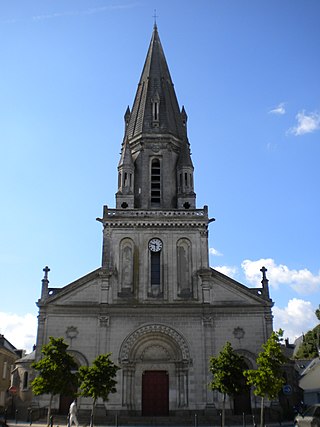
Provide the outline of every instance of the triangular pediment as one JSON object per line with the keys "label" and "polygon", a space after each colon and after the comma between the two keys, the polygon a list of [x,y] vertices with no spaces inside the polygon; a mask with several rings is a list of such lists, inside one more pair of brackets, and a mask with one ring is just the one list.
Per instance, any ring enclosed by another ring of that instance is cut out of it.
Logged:
{"label": "triangular pediment", "polygon": [[253,305],[272,306],[273,304],[272,300],[264,292],[263,288],[250,288],[246,286],[226,275],[210,267],[210,277],[208,278],[210,283],[212,295],[211,303],[215,305]]}
{"label": "triangular pediment", "polygon": [[63,287],[59,288],[49,288],[49,295],[45,302],[46,304],[63,305],[95,304],[99,302],[100,290],[100,274],[102,269],[100,268],[92,272]]}

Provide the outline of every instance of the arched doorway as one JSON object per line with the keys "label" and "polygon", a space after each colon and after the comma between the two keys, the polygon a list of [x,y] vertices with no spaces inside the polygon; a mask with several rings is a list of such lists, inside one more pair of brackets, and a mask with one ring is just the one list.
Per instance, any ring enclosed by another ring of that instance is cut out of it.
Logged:
{"label": "arched doorway", "polygon": [[[241,388],[241,392],[235,395],[233,399],[234,409],[234,414],[236,415],[251,414],[252,411],[251,406],[251,388],[247,385],[244,377],[243,376]],[[251,361],[252,357],[251,353],[245,350],[238,350],[237,353],[241,354],[244,358],[245,369],[252,369],[253,365]]]}
{"label": "arched doorway", "polygon": [[170,411],[188,407],[188,397],[189,369],[191,360],[188,346],[185,339],[179,332],[168,326],[160,324],[148,324],[136,330],[125,339],[121,347],[119,357],[123,375],[122,390],[122,400],[124,408],[137,414],[157,416],[168,415]]}
{"label": "arched doorway", "polygon": [[[69,408],[77,393],[77,388],[72,389],[74,390],[71,389],[69,394],[67,395],[60,395],[59,400],[59,414],[64,415],[68,414],[69,410]],[[88,362],[85,356],[81,353],[77,351],[73,350],[69,350],[68,353],[72,355],[78,367],[83,366],[88,366]]]}

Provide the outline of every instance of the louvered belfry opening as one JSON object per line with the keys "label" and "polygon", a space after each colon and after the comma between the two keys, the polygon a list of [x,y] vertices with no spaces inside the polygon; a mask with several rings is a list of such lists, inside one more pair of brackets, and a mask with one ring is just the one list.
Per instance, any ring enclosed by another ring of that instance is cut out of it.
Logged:
{"label": "louvered belfry opening", "polygon": [[161,199],[161,167],[160,160],[157,158],[152,160],[151,167],[151,207],[160,207]]}

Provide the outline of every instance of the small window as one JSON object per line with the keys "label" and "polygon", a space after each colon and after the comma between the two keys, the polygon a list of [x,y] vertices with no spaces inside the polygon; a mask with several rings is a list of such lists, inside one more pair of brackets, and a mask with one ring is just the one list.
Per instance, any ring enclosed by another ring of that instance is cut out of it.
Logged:
{"label": "small window", "polygon": [[23,389],[28,389],[28,376],[29,376],[27,371],[25,371],[23,377]]}
{"label": "small window", "polygon": [[5,379],[7,378],[8,364],[6,361],[3,363],[3,367],[2,378]]}

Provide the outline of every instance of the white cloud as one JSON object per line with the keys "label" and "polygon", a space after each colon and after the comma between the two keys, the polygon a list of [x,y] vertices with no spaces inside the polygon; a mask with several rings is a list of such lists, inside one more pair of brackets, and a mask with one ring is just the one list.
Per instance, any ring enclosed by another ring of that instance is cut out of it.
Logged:
{"label": "white cloud", "polygon": [[218,271],[230,277],[231,277],[235,278],[237,274],[238,270],[237,267],[233,266],[214,266],[213,268]]}
{"label": "white cloud", "polygon": [[290,342],[294,342],[296,338],[300,336],[316,326],[318,322],[316,317],[314,313],[315,309],[312,306],[311,302],[300,299],[295,298],[290,300],[285,308],[280,308],[276,306],[273,308],[274,320],[274,329],[277,330],[280,328],[284,330],[284,337],[289,338]]}
{"label": "white cloud", "polygon": [[305,111],[300,111],[296,116],[297,121],[297,125],[293,127],[288,130],[288,133],[294,134],[296,136],[302,135],[307,133],[311,133],[319,129],[320,129],[320,113],[316,112],[305,113]]}
{"label": "white cloud", "polygon": [[269,111],[269,114],[284,115],[286,112],[285,107],[285,103],[283,102],[282,101],[279,105]]}
{"label": "white cloud", "polygon": [[36,343],[37,321],[37,317],[29,313],[21,316],[11,313],[0,312],[0,332],[12,345],[18,349],[25,349],[28,353],[32,351],[32,346]]}
{"label": "white cloud", "polygon": [[320,273],[315,275],[307,269],[295,270],[291,270],[285,265],[281,264],[277,265],[273,259],[269,258],[270,259],[260,259],[255,261],[249,260],[244,260],[241,265],[244,271],[247,280],[252,284],[259,285],[261,281],[262,277],[260,270],[263,265],[268,269],[267,276],[269,280],[270,287],[277,289],[283,284],[289,286],[299,294],[304,295],[311,294],[320,290]]}
{"label": "white cloud", "polygon": [[213,248],[209,248],[209,254],[215,256],[222,256],[222,252],[221,254],[217,249]]}

